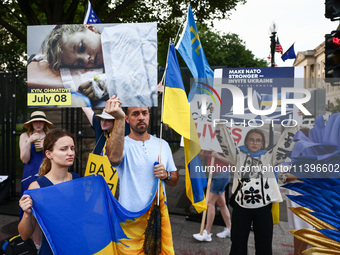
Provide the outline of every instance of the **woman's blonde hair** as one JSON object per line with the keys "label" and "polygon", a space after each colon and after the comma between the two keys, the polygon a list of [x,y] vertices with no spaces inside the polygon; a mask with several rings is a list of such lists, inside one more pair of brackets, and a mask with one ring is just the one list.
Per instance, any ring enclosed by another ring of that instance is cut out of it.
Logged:
{"label": "woman's blonde hair", "polygon": [[[44,145],[44,152],[45,154],[47,150],[49,151],[53,151],[55,143],[57,142],[57,140],[65,136],[68,136],[72,138],[75,144],[75,140],[73,136],[69,131],[60,129],[54,129],[45,136],[43,147]],[[50,159],[45,156],[39,169],[39,176],[43,176],[47,174],[51,169],[51,163]]]}
{"label": "woman's blonde hair", "polygon": [[67,37],[77,32],[83,32],[88,28],[84,25],[80,24],[74,24],[72,25],[57,25],[45,39],[42,45],[42,52],[46,55],[50,68],[54,70],[59,70],[62,66],[62,58],[63,52],[62,47],[65,42],[65,38],[67,41]]}

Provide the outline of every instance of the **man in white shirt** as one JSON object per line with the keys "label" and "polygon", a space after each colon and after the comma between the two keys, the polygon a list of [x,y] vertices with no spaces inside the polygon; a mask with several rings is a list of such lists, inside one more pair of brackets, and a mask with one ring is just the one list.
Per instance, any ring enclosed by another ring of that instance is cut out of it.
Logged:
{"label": "man in white shirt", "polygon": [[[120,180],[120,185],[119,190],[120,196],[119,201],[128,210],[137,212],[145,208],[150,197],[152,189],[158,177],[162,181],[162,184],[166,183],[171,186],[177,185],[179,176],[173,160],[171,150],[168,144],[165,140],[161,140],[161,152],[160,149],[160,139],[150,135],[147,131],[149,123],[150,115],[148,107],[128,107],[125,115],[121,107],[121,102],[116,96],[112,96],[107,102],[104,110],[115,118],[115,122],[112,134],[107,143],[107,155],[112,165],[116,167]],[[130,126],[130,134],[124,138],[125,124],[125,120]]]}

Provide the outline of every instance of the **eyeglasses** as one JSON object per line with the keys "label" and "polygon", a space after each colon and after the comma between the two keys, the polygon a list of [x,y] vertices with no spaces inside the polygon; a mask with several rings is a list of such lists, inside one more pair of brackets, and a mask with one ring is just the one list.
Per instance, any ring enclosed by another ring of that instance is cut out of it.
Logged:
{"label": "eyeglasses", "polygon": [[255,143],[257,144],[262,143],[262,139],[257,139],[255,140],[254,138],[250,138],[249,140],[248,138],[248,142],[256,144]]}

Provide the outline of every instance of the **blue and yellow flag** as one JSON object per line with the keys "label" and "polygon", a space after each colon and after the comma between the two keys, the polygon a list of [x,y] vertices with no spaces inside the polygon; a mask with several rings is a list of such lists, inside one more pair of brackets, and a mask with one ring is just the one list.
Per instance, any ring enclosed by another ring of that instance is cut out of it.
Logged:
{"label": "blue and yellow flag", "polygon": [[198,154],[200,153],[201,149],[195,125],[187,98],[178,63],[174,46],[171,44],[169,48],[166,75],[166,82],[164,95],[163,116],[163,122],[167,124],[179,134],[183,136],[184,140],[185,163],[186,173],[186,194],[198,212],[206,211],[206,203],[203,190],[207,184],[205,173],[200,170],[202,165]]}
{"label": "blue and yellow flag", "polygon": [[[260,109],[263,109],[263,107],[270,106],[274,105],[273,104],[273,95],[271,94],[262,94],[261,97]],[[276,102],[277,106],[281,106],[281,93],[277,93],[277,95]],[[280,111],[281,109],[279,108],[278,110]]]}
{"label": "blue and yellow flag", "polygon": [[[155,184],[148,205],[142,210],[138,212],[132,212],[125,209],[113,196],[107,184],[101,175],[85,177],[43,188],[25,191],[25,194],[31,195],[33,202],[32,211],[49,243],[54,254],[71,254],[75,255],[98,254],[146,254],[144,247],[149,247],[151,243],[155,241],[152,237],[152,233],[148,235],[148,225],[152,224],[151,214],[156,202],[155,196],[157,189],[157,181]],[[174,254],[170,221],[163,190],[161,188],[160,197],[161,237],[160,239],[161,247],[161,254]]]}
{"label": "blue and yellow flag", "polygon": [[[202,45],[199,36],[195,21],[192,10],[189,4],[187,18],[183,31],[179,40],[176,46],[176,48],[182,57],[192,74],[194,79],[207,84],[213,86],[212,78],[214,77],[214,73],[209,64],[204,53]],[[189,94],[189,102],[193,98],[195,94],[206,94],[200,87],[201,87],[200,83],[195,82],[192,87]],[[202,79],[206,77],[208,79]]]}
{"label": "blue and yellow flag", "polygon": [[188,11],[186,23],[185,23],[183,32],[176,46],[176,48],[181,55],[191,72],[194,78],[209,78],[214,76],[213,70],[210,67],[207,60],[202,47],[195,21],[192,11],[191,6],[189,6]]}

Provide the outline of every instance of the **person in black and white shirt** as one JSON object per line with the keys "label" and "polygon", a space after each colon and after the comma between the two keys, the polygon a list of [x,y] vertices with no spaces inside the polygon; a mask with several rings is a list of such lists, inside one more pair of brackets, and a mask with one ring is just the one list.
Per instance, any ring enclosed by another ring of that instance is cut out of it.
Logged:
{"label": "person in black and white shirt", "polygon": [[254,228],[256,254],[267,255],[272,255],[273,222],[271,210],[273,202],[282,202],[282,199],[277,182],[274,169],[277,165],[284,162],[287,158],[286,153],[291,151],[294,145],[291,141],[297,131],[297,127],[289,127],[284,130],[279,139],[275,147],[269,151],[265,150],[265,137],[263,133],[260,129],[251,129],[247,134],[244,141],[244,146],[237,147],[227,127],[223,122],[216,125],[216,135],[223,152],[237,169],[234,175],[232,193],[237,192],[235,198],[235,203],[232,214],[232,225],[231,238],[232,244],[230,252],[231,255],[246,255],[249,234],[252,223]]}

